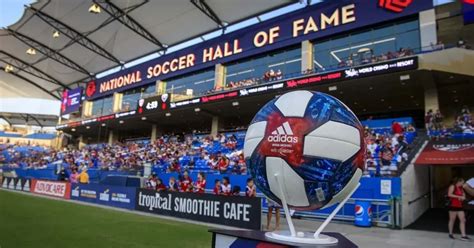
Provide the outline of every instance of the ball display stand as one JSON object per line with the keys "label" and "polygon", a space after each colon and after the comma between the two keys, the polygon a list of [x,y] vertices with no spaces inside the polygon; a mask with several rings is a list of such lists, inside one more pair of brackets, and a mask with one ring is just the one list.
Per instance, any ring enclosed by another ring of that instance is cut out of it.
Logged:
{"label": "ball display stand", "polygon": [[344,205],[350,197],[356,190],[360,184],[359,182],[352,190],[343,200],[339,202],[337,206],[324,221],[315,232],[297,232],[294,225],[287,202],[286,197],[283,191],[283,183],[279,174],[275,174],[275,179],[279,186],[280,193],[280,197],[286,218],[289,227],[289,231],[278,231],[268,232],[264,235],[270,239],[289,242],[304,244],[338,244],[338,239],[334,237],[327,235],[321,233]]}

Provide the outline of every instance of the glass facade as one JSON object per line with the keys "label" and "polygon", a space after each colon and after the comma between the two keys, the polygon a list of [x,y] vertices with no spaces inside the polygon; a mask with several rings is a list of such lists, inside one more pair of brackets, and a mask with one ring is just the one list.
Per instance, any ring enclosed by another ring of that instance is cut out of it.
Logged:
{"label": "glass facade", "polygon": [[214,88],[214,80],[215,74],[214,69],[202,72],[168,80],[163,80],[167,83],[166,87],[166,91],[169,93],[182,94],[186,94],[186,92],[192,90],[192,95],[201,95],[205,93]]}
{"label": "glass facade", "polygon": [[112,114],[113,112],[113,96],[110,96],[105,98],[94,101],[92,107],[92,116],[98,116]]}
{"label": "glass facade", "polygon": [[138,101],[141,97],[143,88],[138,88],[123,92],[122,104],[121,109],[123,111],[128,111],[133,110],[137,108],[137,103]]}
{"label": "glass facade", "polygon": [[395,54],[403,49],[407,49],[415,52],[419,50],[420,44],[419,24],[418,20],[411,20],[377,27],[321,41],[314,42],[314,67],[319,70],[325,70],[340,66],[341,64],[349,66],[371,62],[375,62],[379,58],[389,55],[389,60],[391,54]]}
{"label": "glass facade", "polygon": [[226,65],[226,86],[229,86],[236,82],[247,80],[257,81],[264,78],[265,74],[271,71],[276,73],[280,71],[282,75],[286,75],[294,73],[301,73],[301,47],[280,51],[271,52],[267,55],[233,63]]}

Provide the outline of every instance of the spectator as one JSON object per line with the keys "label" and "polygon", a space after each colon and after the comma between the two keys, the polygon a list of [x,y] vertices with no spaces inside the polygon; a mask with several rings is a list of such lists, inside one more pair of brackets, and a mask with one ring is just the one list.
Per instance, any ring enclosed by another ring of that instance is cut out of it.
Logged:
{"label": "spectator", "polygon": [[434,117],[433,112],[430,108],[425,115],[425,119],[424,117],[425,123],[425,127],[427,130],[428,131],[432,129],[433,127],[433,119]]}
{"label": "spectator", "polygon": [[461,178],[454,178],[451,184],[448,189],[448,193],[447,195],[449,199],[448,210],[449,208],[449,221],[448,226],[449,232],[449,236],[451,239],[455,239],[453,233],[454,224],[457,217],[459,220],[459,226],[461,233],[461,240],[466,241],[470,241],[470,238],[466,235],[465,224],[466,220],[462,202],[466,199],[465,194],[463,190],[464,180]]}
{"label": "spectator", "polygon": [[229,177],[225,176],[224,175],[223,180],[221,187],[221,194],[224,195],[228,196],[231,195],[232,191],[232,186],[231,186]]}
{"label": "spectator", "polygon": [[278,230],[280,225],[280,212],[281,206],[275,202],[268,198],[267,199],[268,212],[267,215],[267,222],[266,229],[270,231],[271,230],[270,227],[271,221],[273,214],[274,211],[276,220],[275,227],[273,230]]}
{"label": "spectator", "polygon": [[443,119],[443,115],[441,113],[439,109],[438,109],[434,115],[433,119],[434,123],[433,122],[434,126],[434,127],[436,130],[440,130],[442,126]]}
{"label": "spectator", "polygon": [[403,128],[400,123],[399,123],[395,121],[393,121],[392,124],[392,133],[395,134],[403,134]]}
{"label": "spectator", "polygon": [[222,188],[220,180],[216,179],[215,181],[215,185],[213,191],[214,194],[217,195],[221,195],[222,193]]}
{"label": "spectator", "polygon": [[163,182],[161,178],[158,178],[156,182],[156,188],[155,186],[156,191],[160,192],[168,190],[167,189],[167,188],[165,184]]}
{"label": "spectator", "polygon": [[189,176],[188,170],[183,173],[183,175],[179,184],[180,188],[180,192],[192,192],[192,180]]}
{"label": "spectator", "polygon": [[78,183],[78,181],[79,173],[78,173],[76,168],[73,168],[71,173],[69,177],[70,184],[71,183]]}
{"label": "spectator", "polygon": [[205,193],[206,181],[205,176],[203,172],[199,172],[198,174],[196,183],[194,189],[195,187],[195,192],[200,193]]}
{"label": "spectator", "polygon": [[237,185],[233,187],[232,190],[231,195],[234,196],[240,196],[240,192],[241,190],[240,186]]}
{"label": "spectator", "polygon": [[157,177],[155,173],[152,173],[149,177],[145,183],[146,188],[149,189],[156,189],[157,183]]}
{"label": "spectator", "polygon": [[248,178],[247,181],[246,186],[246,190],[245,195],[248,197],[256,197],[256,187],[252,178]]}
{"label": "spectator", "polygon": [[61,181],[68,181],[69,177],[69,176],[67,172],[64,167],[62,167],[59,172],[58,175],[58,180]]}
{"label": "spectator", "polygon": [[178,184],[176,183],[176,179],[174,177],[170,177],[168,185],[168,191],[175,192],[176,192],[180,189],[178,189]]}
{"label": "spectator", "polygon": [[80,174],[79,175],[79,179],[78,177],[79,183],[84,184],[88,184],[89,182],[89,175],[87,171],[87,167],[85,166],[84,166]]}
{"label": "spectator", "polygon": [[218,168],[220,173],[222,174],[226,174],[228,169],[229,164],[229,160],[228,159],[225,155],[221,155],[218,163]]}

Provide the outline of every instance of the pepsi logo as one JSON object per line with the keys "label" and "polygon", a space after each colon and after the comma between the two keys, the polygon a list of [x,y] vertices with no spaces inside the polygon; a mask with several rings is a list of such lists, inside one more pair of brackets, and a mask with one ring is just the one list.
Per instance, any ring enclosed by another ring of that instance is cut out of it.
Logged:
{"label": "pepsi logo", "polygon": [[359,205],[355,205],[355,215],[359,217],[363,215],[364,209],[363,207]]}
{"label": "pepsi logo", "polygon": [[414,0],[379,0],[379,7],[380,7],[393,12],[400,13],[404,11],[404,9],[408,7],[413,1]]}

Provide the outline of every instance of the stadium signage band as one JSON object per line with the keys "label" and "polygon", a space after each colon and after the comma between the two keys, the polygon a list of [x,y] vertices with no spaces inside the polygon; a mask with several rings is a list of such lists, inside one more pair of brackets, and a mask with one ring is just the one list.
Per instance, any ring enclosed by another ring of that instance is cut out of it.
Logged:
{"label": "stadium signage band", "polygon": [[115,207],[130,209],[135,209],[135,198],[136,188],[132,187],[126,187],[114,186],[95,184],[71,184],[71,199],[76,200]]}
{"label": "stadium signage band", "polygon": [[165,94],[157,96],[156,96],[144,99],[140,99],[138,102],[138,106],[137,111],[139,114],[151,112],[159,110],[161,111],[168,110],[170,105],[170,98],[171,98],[169,94]]}
{"label": "stadium signage band", "polygon": [[313,5],[248,27],[244,29],[229,33],[160,57],[150,61],[131,67],[110,75],[88,82],[86,90],[86,99],[90,100],[109,95],[115,92],[142,86],[154,82],[210,67],[216,64],[229,62],[277,49],[297,44],[303,41],[317,39],[406,16],[416,14],[421,11],[433,8],[433,0],[401,1],[386,0],[381,2],[373,0],[344,0],[340,1],[328,1]]}
{"label": "stadium signage band", "polygon": [[30,189],[32,193],[49,196],[57,197],[67,199],[71,198],[70,197],[70,193],[71,187],[70,183],[64,182],[51,181],[32,179]]}
{"label": "stadium signage band", "polygon": [[158,192],[153,190],[141,189],[137,189],[136,195],[135,210],[186,219],[235,227],[249,229],[259,230],[261,226],[261,198],[252,198],[237,196],[223,196],[207,194],[169,192]]}

